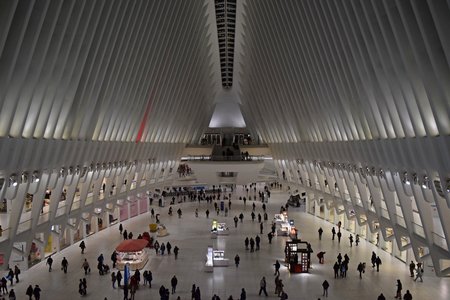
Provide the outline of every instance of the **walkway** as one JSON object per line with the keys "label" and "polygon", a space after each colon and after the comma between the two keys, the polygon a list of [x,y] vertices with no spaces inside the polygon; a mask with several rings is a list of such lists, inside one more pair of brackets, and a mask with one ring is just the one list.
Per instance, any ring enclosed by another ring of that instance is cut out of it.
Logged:
{"label": "walkway", "polygon": [[[159,299],[158,289],[162,283],[170,290],[170,278],[175,274],[179,281],[176,294],[170,298],[190,299],[190,290],[193,283],[201,287],[202,299],[210,299],[214,293],[226,300],[231,295],[238,300],[242,286],[247,290],[247,299],[261,299],[258,294],[260,277],[265,276],[267,280],[269,298],[276,299],[274,294],[273,265],[276,258],[283,262],[285,237],[275,237],[271,246],[267,241],[267,234],[270,224],[265,225],[261,250],[253,253],[244,250],[244,238],[259,234],[259,223],[251,221],[252,202],[248,202],[246,207],[239,200],[233,200],[230,214],[227,218],[220,216],[217,220],[227,222],[230,228],[230,236],[220,236],[216,241],[210,238],[211,219],[216,216],[212,204],[193,202],[180,204],[184,215],[179,219],[176,214],[179,205],[174,205],[174,213],[172,217],[167,215],[168,207],[157,209],[170,234],[163,238],[158,239],[159,243],[170,241],[173,248],[176,244],[180,249],[179,259],[175,260],[173,255],[155,256],[153,249],[150,259],[145,269],[151,269],[153,273],[153,288],[141,287],[136,294],[136,299]],[[307,214],[301,213],[292,208],[289,215],[299,229],[299,238],[310,242],[314,251],[312,258],[313,268],[310,274],[290,274],[285,267],[281,267],[281,276],[290,299],[314,299],[321,298],[323,280],[327,279],[330,284],[328,299],[376,299],[380,292],[384,293],[387,299],[394,299],[396,279],[401,279],[405,292],[408,288],[415,299],[450,300],[450,279],[436,277],[426,268],[423,283],[413,281],[409,276],[409,271],[406,265],[383,251],[378,251],[374,245],[363,240],[358,247],[349,248],[348,233],[344,231],[341,244],[331,241],[331,224]],[[111,265],[110,256],[114,248],[122,239],[117,225],[85,239],[87,251],[83,256],[77,244],[54,256],[54,271],[50,273],[43,262],[22,273],[20,283],[13,286],[19,299],[25,299],[25,290],[29,284],[39,284],[42,289],[42,299],[79,299],[78,282],[84,275],[81,265],[85,257],[91,263],[92,273],[87,276],[88,292],[86,299],[103,300],[106,296],[109,300],[123,299],[122,290],[111,288],[110,274],[101,277],[96,270],[96,259],[100,253],[104,254],[106,263]],[[208,244],[225,251],[225,256],[231,260],[231,267],[214,268],[214,273],[204,273],[203,268]],[[350,256],[349,270],[347,279],[334,279],[332,266],[339,251]],[[136,238],[139,233],[149,230],[150,214],[145,214],[123,222],[124,228],[132,232]],[[269,221],[288,198],[287,194],[274,190],[268,207]],[[383,261],[379,274],[370,267],[370,253],[375,250]],[[361,261],[366,262],[368,267],[361,281],[358,277],[357,264]],[[69,271],[66,275],[59,269],[63,255],[69,259]],[[239,223],[238,228],[234,228],[232,218],[242,211],[245,216],[243,224]],[[316,255],[317,251],[326,251],[324,265],[318,265]],[[233,259],[237,252],[242,259],[239,268],[234,268]],[[317,229],[321,226],[324,231],[322,241],[318,241]],[[205,213],[207,206],[211,212],[210,218],[206,220]],[[195,219],[194,210],[199,207],[199,217]],[[262,212],[260,201],[257,205],[257,211]]]}

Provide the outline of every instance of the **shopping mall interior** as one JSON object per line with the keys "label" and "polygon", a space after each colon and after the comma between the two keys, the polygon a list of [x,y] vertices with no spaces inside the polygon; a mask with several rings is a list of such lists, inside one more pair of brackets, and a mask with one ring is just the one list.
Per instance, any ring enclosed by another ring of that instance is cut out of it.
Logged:
{"label": "shopping mall interior", "polygon": [[[8,277],[9,268],[20,268],[20,281],[11,286],[21,300],[30,284],[41,286],[43,299],[65,294],[71,299],[79,297],[79,279],[87,278],[87,297],[94,299],[123,299],[124,288],[112,288],[111,274],[128,269],[152,270],[152,289],[140,282],[135,298],[158,298],[161,285],[169,289],[174,275],[178,278],[177,292],[169,299],[190,299],[193,283],[200,287],[202,297],[239,298],[244,287],[248,299],[257,299],[262,276],[266,278],[269,297],[275,297],[274,264],[278,259],[285,292],[292,299],[315,299],[323,297],[322,282],[329,281],[329,299],[376,299],[381,294],[394,299],[398,280],[403,283],[402,297],[409,289],[414,299],[446,299],[450,298],[450,15],[449,0],[366,1],[298,0],[184,0],[165,1],[143,0],[38,0],[0,0],[0,272],[0,277]],[[334,278],[333,266],[339,253],[350,256],[347,278]],[[178,258],[155,251],[154,241],[179,247]],[[262,240],[259,251],[246,250],[244,239],[258,236]],[[105,275],[98,274],[97,259],[101,253],[110,269]],[[371,256],[373,252],[382,259],[379,272],[372,268]],[[70,262],[67,275],[60,269],[63,256]],[[332,227],[343,235],[340,243],[331,236]],[[93,270],[86,276],[82,267],[85,258]],[[113,268],[110,256],[117,249],[118,264]],[[124,241],[119,225],[134,237]],[[361,279],[357,270],[359,264],[367,263]],[[48,272],[48,257],[54,258],[53,272]],[[323,265],[318,261],[318,253],[325,252]],[[239,267],[234,266],[236,254],[240,257]],[[268,234],[273,230],[273,240],[269,245]],[[85,242],[85,254],[78,247]]]}

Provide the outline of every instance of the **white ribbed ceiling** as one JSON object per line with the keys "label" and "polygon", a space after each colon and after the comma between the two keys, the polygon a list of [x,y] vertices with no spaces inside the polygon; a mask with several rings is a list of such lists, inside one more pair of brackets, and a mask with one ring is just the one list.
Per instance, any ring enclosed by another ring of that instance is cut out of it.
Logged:
{"label": "white ribbed ceiling", "polygon": [[450,19],[449,0],[420,0],[404,1],[384,0],[362,1],[331,1],[325,0],[285,1],[257,0],[245,2],[243,22],[242,52],[240,81],[243,112],[248,125],[255,127],[263,139],[269,143],[315,141],[336,141],[388,139],[445,135],[450,135]]}
{"label": "white ribbed ceiling", "polygon": [[[220,91],[220,61],[213,0],[167,1],[85,0],[71,1],[49,0],[29,1],[2,0],[0,4],[0,137],[15,137],[99,141],[194,142],[207,127],[213,111],[215,97]],[[337,141],[387,139],[448,135],[450,131],[450,2],[443,0],[419,0],[407,1],[381,0],[365,1],[293,0],[289,1],[251,0],[237,2],[233,91],[237,93],[248,128],[269,143],[315,141]]]}
{"label": "white ribbed ceiling", "polygon": [[14,1],[5,0],[0,3],[0,137],[9,136],[13,137],[107,141],[175,142],[191,142],[198,128],[207,126],[213,107],[211,100],[214,95],[212,75],[211,41],[205,1],[183,1],[65,0]]}

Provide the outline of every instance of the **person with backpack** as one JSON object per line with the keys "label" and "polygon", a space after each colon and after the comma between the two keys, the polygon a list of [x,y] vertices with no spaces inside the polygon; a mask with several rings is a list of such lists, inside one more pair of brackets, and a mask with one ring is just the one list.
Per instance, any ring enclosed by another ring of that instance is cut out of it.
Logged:
{"label": "person with backpack", "polygon": [[79,246],[81,249],[81,254],[84,254],[84,250],[86,249],[86,246],[84,241],[82,241]]}

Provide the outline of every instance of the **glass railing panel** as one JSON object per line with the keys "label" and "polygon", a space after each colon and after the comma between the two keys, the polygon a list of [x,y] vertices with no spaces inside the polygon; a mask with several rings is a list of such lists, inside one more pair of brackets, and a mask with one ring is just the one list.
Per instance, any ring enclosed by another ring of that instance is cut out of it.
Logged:
{"label": "glass railing panel", "polygon": [[404,219],[403,216],[401,216],[397,214],[394,216],[396,216],[397,222],[399,225],[405,228],[406,228],[406,224]]}
{"label": "glass railing panel", "polygon": [[89,205],[93,203],[93,196],[90,196],[86,198],[85,205]]}
{"label": "glass railing panel", "polygon": [[422,237],[425,237],[425,235],[424,231],[423,226],[413,222],[412,225],[413,223],[413,229],[416,234]]}
{"label": "glass railing panel", "polygon": [[432,232],[433,240],[434,244],[435,244],[440,247],[448,251],[448,245],[446,240],[445,237],[434,232]]}
{"label": "glass railing panel", "polygon": [[41,214],[39,218],[39,224],[41,224],[45,222],[48,222],[49,220],[49,212],[44,212],[46,213]]}
{"label": "glass railing panel", "polygon": [[80,201],[78,198],[78,200],[73,202],[72,204],[71,211],[73,211],[80,208]]}
{"label": "glass railing panel", "polygon": [[63,206],[58,207],[56,215],[57,217],[65,214],[66,207],[65,203]]}
{"label": "glass railing panel", "polygon": [[25,231],[30,230],[31,226],[31,219],[27,219],[29,220],[22,221],[19,223],[17,233],[20,233]]}

